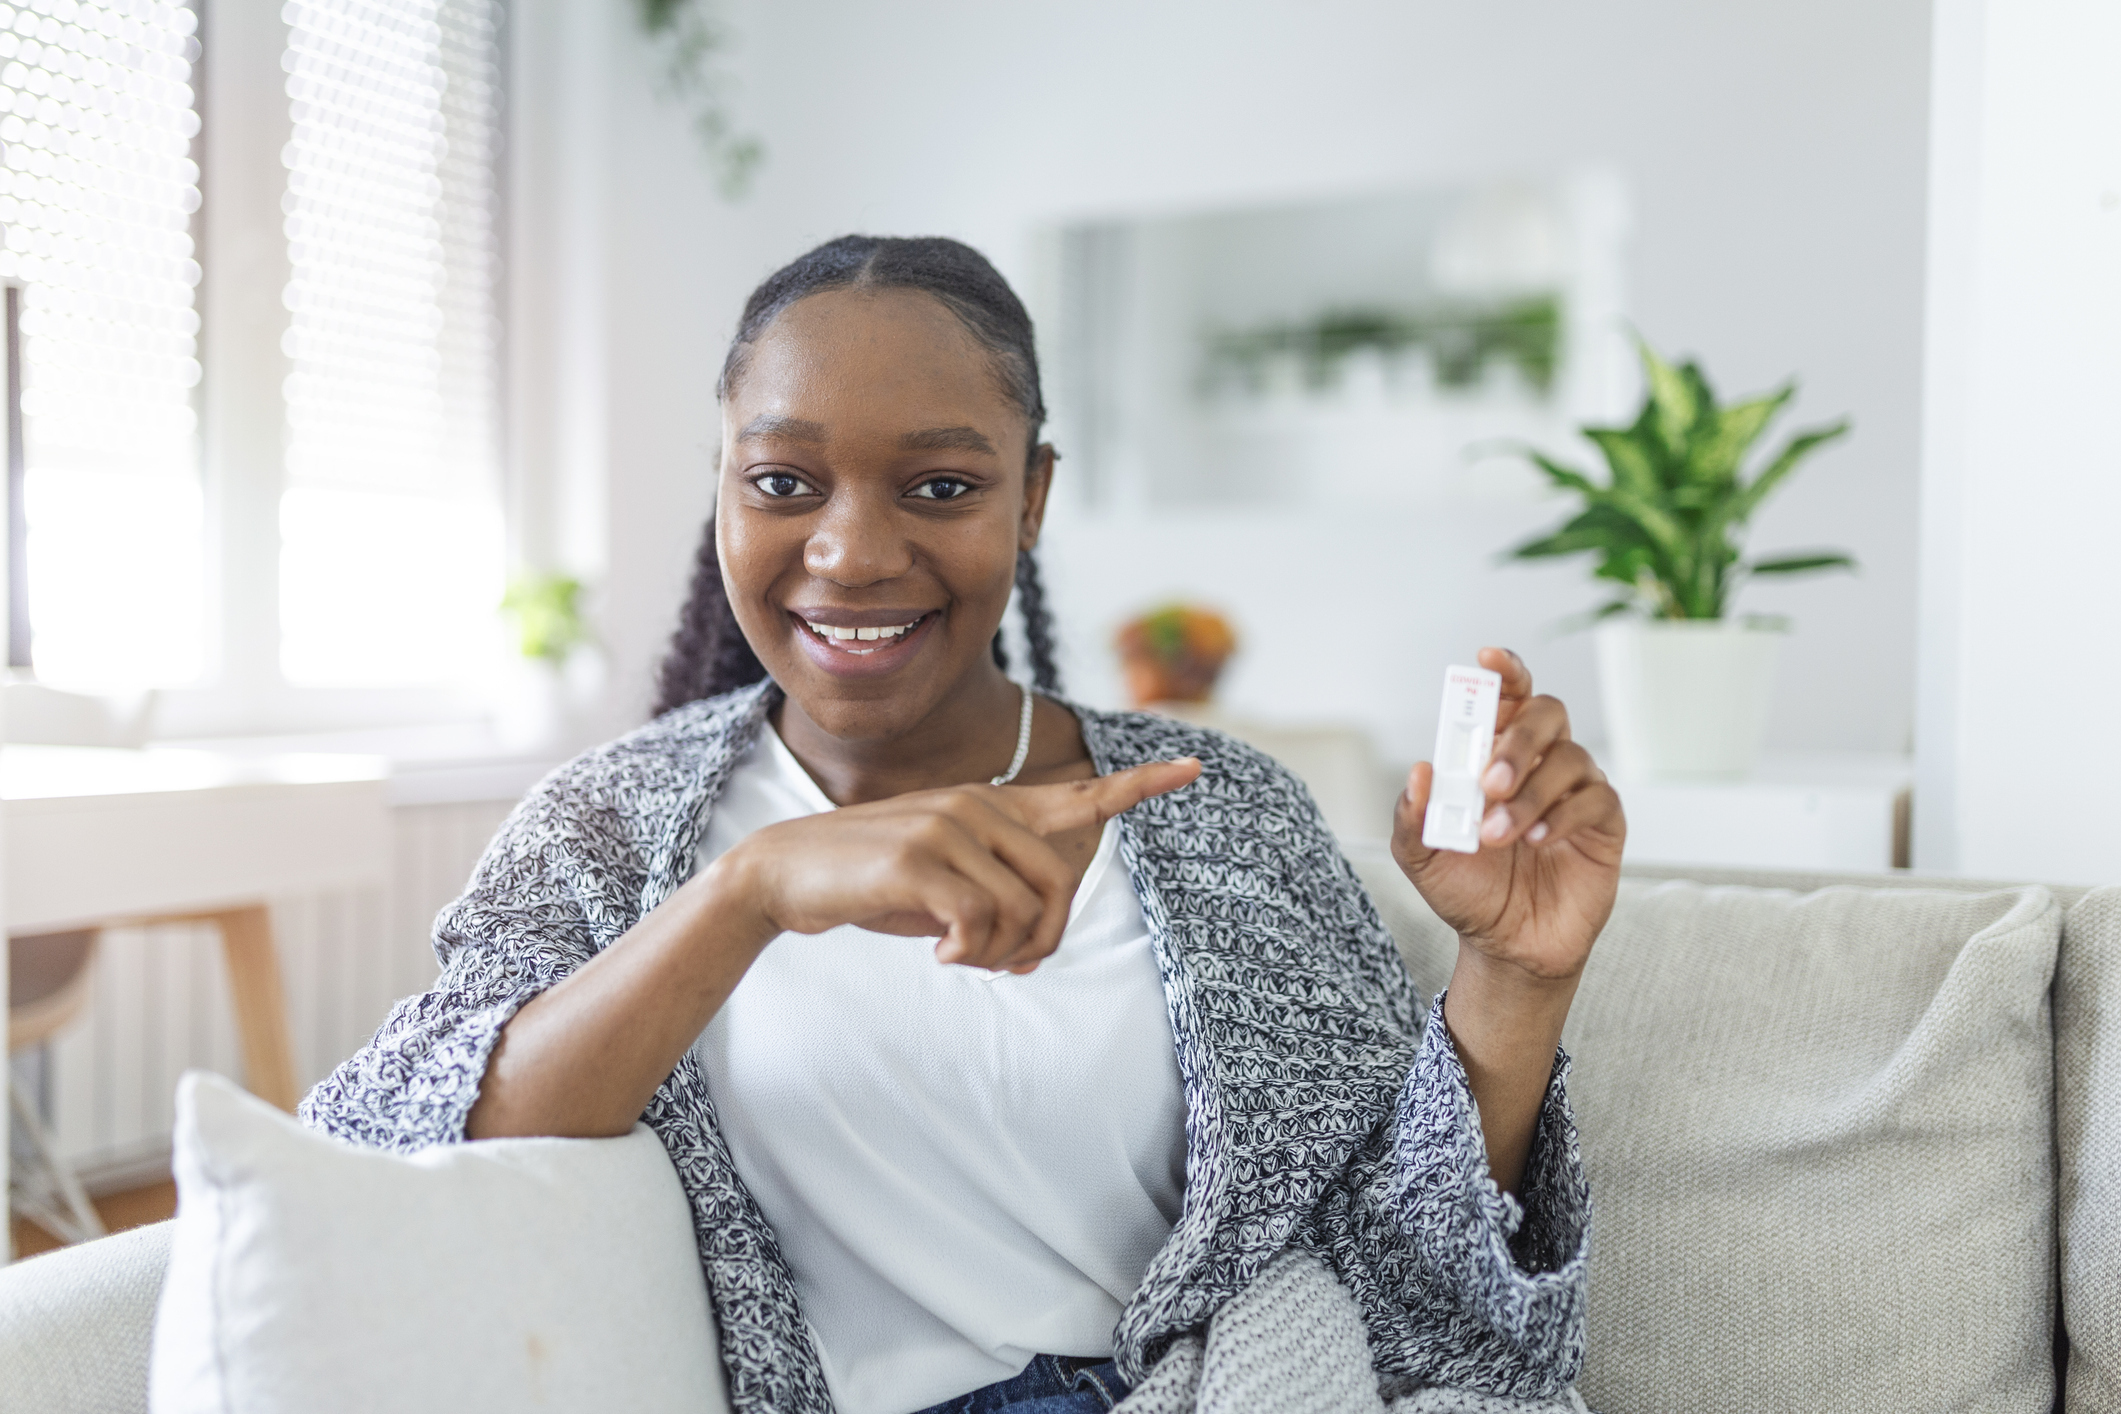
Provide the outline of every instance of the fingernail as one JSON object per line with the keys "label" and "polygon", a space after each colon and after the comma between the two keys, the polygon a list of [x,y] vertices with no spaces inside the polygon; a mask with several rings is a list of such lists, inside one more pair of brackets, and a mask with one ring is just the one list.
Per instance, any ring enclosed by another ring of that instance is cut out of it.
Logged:
{"label": "fingernail", "polygon": [[1507,834],[1510,827],[1509,813],[1505,807],[1497,806],[1488,813],[1483,822],[1480,833],[1482,838],[1491,841],[1498,841]]}
{"label": "fingernail", "polygon": [[935,956],[939,962],[949,964],[958,962],[964,957],[964,950],[962,945],[953,941],[946,941],[938,945]]}
{"label": "fingernail", "polygon": [[1491,765],[1482,778],[1482,785],[1485,793],[1492,797],[1505,795],[1510,789],[1514,781],[1514,770],[1508,762],[1498,760]]}
{"label": "fingernail", "polygon": [[1535,844],[1544,840],[1550,832],[1547,823],[1542,821],[1535,824],[1527,833],[1527,839]]}

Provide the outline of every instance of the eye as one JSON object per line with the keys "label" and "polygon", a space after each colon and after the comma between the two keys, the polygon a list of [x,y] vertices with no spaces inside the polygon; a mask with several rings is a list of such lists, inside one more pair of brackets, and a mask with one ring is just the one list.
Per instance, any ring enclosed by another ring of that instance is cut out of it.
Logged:
{"label": "eye", "polygon": [[952,477],[936,477],[915,487],[908,494],[918,498],[940,501],[957,500],[975,489],[971,482]]}
{"label": "eye", "polygon": [[801,477],[790,471],[770,471],[753,478],[753,483],[766,497],[778,499],[795,497],[811,489]]}

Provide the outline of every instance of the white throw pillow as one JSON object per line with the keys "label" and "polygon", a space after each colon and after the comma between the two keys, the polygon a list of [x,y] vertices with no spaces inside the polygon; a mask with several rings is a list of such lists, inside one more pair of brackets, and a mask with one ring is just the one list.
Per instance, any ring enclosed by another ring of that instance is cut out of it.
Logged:
{"label": "white throw pillow", "polygon": [[448,1145],[404,1157],[357,1149],[312,1132],[218,1076],[194,1071],[179,1082],[174,1162],[180,1208],[152,1346],[151,1407],[155,1414],[344,1414],[622,1409],[638,1414],[727,1410],[714,1326],[685,1196],[660,1141],[644,1126],[617,1140],[520,1139]]}

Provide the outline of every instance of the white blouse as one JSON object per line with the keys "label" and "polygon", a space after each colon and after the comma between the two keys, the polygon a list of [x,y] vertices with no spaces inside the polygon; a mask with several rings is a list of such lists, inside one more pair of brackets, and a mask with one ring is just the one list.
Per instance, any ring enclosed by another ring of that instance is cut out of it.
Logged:
{"label": "white blouse", "polygon": [[[903,1414],[1017,1374],[1036,1353],[1109,1356],[1114,1324],[1180,1214],[1185,1165],[1184,1104],[1164,995],[1149,935],[1109,823],[1076,894],[1059,950],[1027,977],[936,963],[931,939],[891,937],[846,925],[818,935],[783,934],[766,949],[695,1044],[735,1166],[780,1241],[841,1414]],[[701,868],[759,827],[835,808],[769,726],[731,776],[700,846]]]}

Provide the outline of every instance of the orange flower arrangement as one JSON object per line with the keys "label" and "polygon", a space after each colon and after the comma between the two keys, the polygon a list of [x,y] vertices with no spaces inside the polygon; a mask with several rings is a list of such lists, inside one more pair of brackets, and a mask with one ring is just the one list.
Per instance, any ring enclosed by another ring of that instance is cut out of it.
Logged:
{"label": "orange flower arrangement", "polygon": [[1125,624],[1115,637],[1129,693],[1137,708],[1156,702],[1208,702],[1220,672],[1237,647],[1237,637],[1230,623],[1217,612],[1196,606],[1175,604],[1159,608]]}

